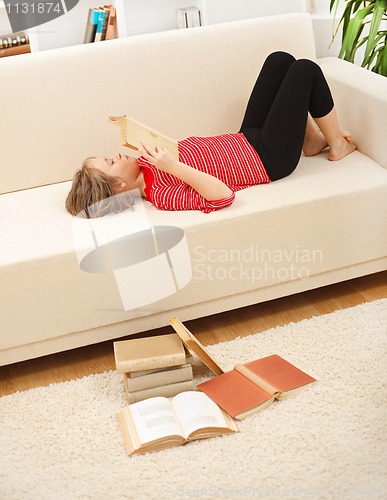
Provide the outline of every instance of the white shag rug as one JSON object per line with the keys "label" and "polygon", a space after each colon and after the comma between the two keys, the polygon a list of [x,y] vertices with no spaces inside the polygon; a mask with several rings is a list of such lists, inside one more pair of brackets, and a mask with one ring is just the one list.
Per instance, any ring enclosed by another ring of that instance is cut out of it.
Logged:
{"label": "white shag rug", "polygon": [[[238,423],[241,433],[189,443],[184,446],[138,456],[127,456],[115,415],[126,405],[122,376],[113,371],[2,397],[0,401],[0,498],[8,500],[43,499],[55,500],[89,499],[93,500],[203,498],[259,498],[263,497],[310,498],[387,498],[387,298],[373,302],[269,330],[265,332],[212,346],[208,349],[225,370],[233,369],[234,364],[277,353],[317,379],[309,390],[290,399],[274,403],[259,413]],[[194,365],[195,383],[212,377],[209,371],[197,358]]]}

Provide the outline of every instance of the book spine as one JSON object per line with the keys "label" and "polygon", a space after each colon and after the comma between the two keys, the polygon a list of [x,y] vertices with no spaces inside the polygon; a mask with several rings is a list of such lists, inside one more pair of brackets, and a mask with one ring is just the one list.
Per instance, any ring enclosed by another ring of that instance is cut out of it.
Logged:
{"label": "book spine", "polygon": [[99,11],[95,9],[89,9],[88,20],[84,39],[84,43],[90,43],[94,42],[96,34],[97,27],[99,15]]}
{"label": "book spine", "polygon": [[190,364],[182,367],[149,374],[134,378],[127,377],[127,385],[130,392],[138,391],[166,385],[181,382],[189,381],[193,379],[192,368]]}
{"label": "book spine", "polygon": [[110,10],[109,8],[105,8],[105,12],[102,29],[101,36],[101,41],[104,41],[106,38],[107,27],[108,23]]}
{"label": "book spine", "polygon": [[116,28],[116,10],[114,7],[110,7],[109,17],[106,32],[105,40],[112,40],[110,39],[116,38],[115,32]]}
{"label": "book spine", "polygon": [[247,368],[242,364],[238,364],[233,368],[251,381],[270,395],[274,395],[278,393],[278,390],[270,384]]}
{"label": "book spine", "polygon": [[175,355],[170,355],[162,356],[155,358],[145,358],[138,360],[130,360],[122,361],[116,364],[116,368],[118,372],[123,373],[133,372],[137,371],[154,369],[159,368],[165,368],[174,366],[178,366],[182,365],[186,363],[185,359],[186,359],[184,351],[183,352]]}
{"label": "book spine", "polygon": [[105,12],[103,11],[99,11],[99,14],[97,28],[94,41],[97,42],[101,41],[102,34],[102,30],[105,14]]}
{"label": "book spine", "polygon": [[153,388],[140,391],[131,392],[127,390],[126,393],[129,404],[131,404],[153,397],[161,396],[164,397],[173,397],[181,392],[194,390],[193,381],[188,381],[184,382],[176,383]]}

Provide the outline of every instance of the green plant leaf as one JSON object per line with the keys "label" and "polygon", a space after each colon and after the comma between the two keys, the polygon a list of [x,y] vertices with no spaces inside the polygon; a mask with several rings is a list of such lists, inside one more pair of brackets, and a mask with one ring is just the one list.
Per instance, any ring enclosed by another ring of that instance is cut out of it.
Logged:
{"label": "green plant leaf", "polygon": [[354,18],[351,19],[346,30],[339,57],[344,57],[345,60],[350,61],[354,49],[362,31],[364,27],[363,22],[367,15],[371,13],[375,5],[371,4],[357,12]]}
{"label": "green plant leaf", "polygon": [[382,55],[381,66],[381,74],[386,77],[387,77],[387,35],[386,35],[384,43],[384,47],[382,49],[383,57]]}
{"label": "green plant leaf", "polygon": [[367,58],[373,49],[376,45],[376,39],[378,31],[382,18],[384,11],[387,7],[387,0],[377,0],[373,13],[372,20],[368,37],[368,40],[365,51],[364,59],[368,59]]}

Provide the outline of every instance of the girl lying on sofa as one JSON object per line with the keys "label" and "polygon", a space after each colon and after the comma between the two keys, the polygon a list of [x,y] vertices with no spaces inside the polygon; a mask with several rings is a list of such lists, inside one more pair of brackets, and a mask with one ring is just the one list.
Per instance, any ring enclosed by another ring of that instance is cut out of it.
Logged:
{"label": "girl lying on sofa", "polygon": [[[220,209],[233,203],[236,191],[258,184],[278,180],[291,174],[298,164],[302,150],[306,156],[314,156],[329,146],[329,160],[338,161],[356,149],[348,132],[340,130],[330,89],[319,66],[311,60],[303,59],[297,60],[291,55],[284,52],[275,52],[268,56],[262,68],[250,97],[239,133],[213,137],[191,137],[179,142],[179,161],[163,146],[153,149],[144,143],[138,159],[116,153],[112,158],[96,157],[88,158],[74,177],[72,187],[66,201],[66,209],[74,216],[83,211],[87,217],[94,217],[131,207],[130,195],[122,206],[122,197],[114,197],[119,193],[139,189],[142,195],[158,209],[167,210],[200,210],[205,213]],[[99,207],[97,213],[92,213],[90,207],[95,204]],[[318,131],[313,122],[317,123]]]}

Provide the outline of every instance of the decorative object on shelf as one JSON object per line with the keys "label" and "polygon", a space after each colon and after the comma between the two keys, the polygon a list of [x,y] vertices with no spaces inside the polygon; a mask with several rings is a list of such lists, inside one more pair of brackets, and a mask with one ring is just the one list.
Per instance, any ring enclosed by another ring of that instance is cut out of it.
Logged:
{"label": "decorative object on shelf", "polygon": [[28,35],[23,32],[11,33],[13,34],[0,35],[0,57],[6,57],[19,54],[31,52],[30,46],[29,39]]}
{"label": "decorative object on shelf", "polygon": [[190,7],[177,10],[177,27],[180,29],[185,28],[198,27],[202,26],[201,11],[196,7]]}
{"label": "decorative object on shelf", "polygon": [[[387,0],[375,0],[363,2],[356,0],[344,0],[347,4],[340,20],[339,25],[343,24],[342,45],[339,57],[344,59],[350,62],[354,62],[355,56],[359,48],[366,44],[365,53],[361,65],[366,68],[376,73],[387,76],[387,30],[382,30],[382,21],[387,19]],[[330,11],[337,11],[340,0],[331,0],[330,5]],[[361,37],[363,30],[367,24],[370,24],[369,34]],[[337,34],[337,29],[334,34],[333,39]]]}

